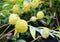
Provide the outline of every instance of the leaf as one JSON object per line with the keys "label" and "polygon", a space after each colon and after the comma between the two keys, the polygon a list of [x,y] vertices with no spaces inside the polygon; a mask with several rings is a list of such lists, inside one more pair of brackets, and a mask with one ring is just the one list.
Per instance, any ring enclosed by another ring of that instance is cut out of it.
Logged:
{"label": "leaf", "polygon": [[47,14],[47,22],[48,26],[51,21],[50,15],[49,17]]}
{"label": "leaf", "polygon": [[10,12],[11,8],[12,10],[13,4],[5,3],[7,4],[5,4],[2,6],[3,10],[9,10]]}
{"label": "leaf", "polygon": [[[45,27],[41,27],[38,32],[40,33],[43,38],[48,38],[49,36],[49,29],[48,29]],[[45,28],[46,28],[46,29],[45,30]]]}
{"label": "leaf", "polygon": [[49,32],[50,36],[52,36],[54,39],[54,35],[53,34]]}
{"label": "leaf", "polygon": [[39,20],[43,23],[42,24],[46,26],[48,24],[43,20]]}
{"label": "leaf", "polygon": [[43,35],[43,31],[44,33],[43,29],[40,29],[39,32],[41,35],[42,37]]}
{"label": "leaf", "polygon": [[60,38],[60,35],[56,34],[53,34],[57,37]]}
{"label": "leaf", "polygon": [[56,35],[56,37],[60,38],[60,32],[58,31],[54,31],[53,29],[53,32],[52,32],[55,37]]}
{"label": "leaf", "polygon": [[10,4],[4,4],[2,7],[4,8],[8,6]]}
{"label": "leaf", "polygon": [[24,0],[17,0],[19,1],[17,2],[22,4]]}
{"label": "leaf", "polygon": [[5,17],[6,16],[2,13],[0,13],[0,19]]}
{"label": "leaf", "polygon": [[59,25],[57,29],[60,30],[60,26]]}
{"label": "leaf", "polygon": [[17,42],[27,42],[25,40],[21,39],[19,40],[15,41]]}
{"label": "leaf", "polygon": [[1,42],[2,42],[1,38],[0,41]]}
{"label": "leaf", "polygon": [[0,10],[2,10],[2,8],[3,4],[1,2],[0,4]]}
{"label": "leaf", "polygon": [[37,39],[35,37],[36,33],[36,29],[37,30],[34,26],[33,28],[31,25],[29,29],[31,34],[34,39]]}
{"label": "leaf", "polygon": [[13,36],[12,40],[16,41],[16,38],[14,37]]}
{"label": "leaf", "polygon": [[54,39],[54,36],[52,32],[54,31],[52,30],[49,31],[50,37],[51,35]]}

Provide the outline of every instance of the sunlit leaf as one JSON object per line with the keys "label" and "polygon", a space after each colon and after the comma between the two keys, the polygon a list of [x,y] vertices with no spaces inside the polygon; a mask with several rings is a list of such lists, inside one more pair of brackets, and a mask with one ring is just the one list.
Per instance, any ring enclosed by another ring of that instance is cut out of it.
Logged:
{"label": "sunlit leaf", "polygon": [[38,31],[41,35],[43,38],[48,38],[49,36],[49,29],[45,27],[40,27],[39,31]]}
{"label": "sunlit leaf", "polygon": [[60,35],[56,34],[53,34],[57,37],[60,38]]}
{"label": "sunlit leaf", "polygon": [[54,35],[51,33],[49,33],[51,37],[52,36],[54,39]]}
{"label": "sunlit leaf", "polygon": [[29,28],[31,34],[34,39],[36,39],[36,30],[38,30],[34,27],[30,26],[30,30]]}

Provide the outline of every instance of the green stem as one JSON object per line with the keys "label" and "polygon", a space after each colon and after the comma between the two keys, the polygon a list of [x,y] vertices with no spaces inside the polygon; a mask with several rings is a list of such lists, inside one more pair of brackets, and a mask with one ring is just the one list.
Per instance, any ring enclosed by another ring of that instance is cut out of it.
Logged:
{"label": "green stem", "polygon": [[11,31],[8,32],[12,32],[16,29],[12,29]]}
{"label": "green stem", "polygon": [[[14,29],[8,32],[12,32],[16,29]],[[0,37],[0,39],[1,39],[3,35]],[[5,35],[5,34],[4,33],[4,35]]]}
{"label": "green stem", "polygon": [[9,24],[5,24],[1,26],[0,25],[0,29],[3,27],[8,25]]}
{"label": "green stem", "polygon": [[10,26],[10,24],[0,35],[1,37],[3,35]]}

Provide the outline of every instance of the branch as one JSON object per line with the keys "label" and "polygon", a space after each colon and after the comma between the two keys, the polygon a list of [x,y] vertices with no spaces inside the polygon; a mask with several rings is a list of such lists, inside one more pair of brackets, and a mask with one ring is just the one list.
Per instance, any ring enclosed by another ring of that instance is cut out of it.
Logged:
{"label": "branch", "polygon": [[59,26],[59,21],[57,16],[59,15],[55,14],[56,16],[57,25]]}
{"label": "branch", "polygon": [[57,25],[59,26],[59,22],[57,13],[56,12],[56,7],[55,9],[55,13]]}
{"label": "branch", "polygon": [[52,8],[52,0],[50,0],[50,8]]}
{"label": "branch", "polygon": [[10,26],[10,24],[0,35],[1,37],[3,35]]}
{"label": "branch", "polygon": [[3,27],[8,25],[9,24],[5,24],[1,26],[0,25],[0,29]]}

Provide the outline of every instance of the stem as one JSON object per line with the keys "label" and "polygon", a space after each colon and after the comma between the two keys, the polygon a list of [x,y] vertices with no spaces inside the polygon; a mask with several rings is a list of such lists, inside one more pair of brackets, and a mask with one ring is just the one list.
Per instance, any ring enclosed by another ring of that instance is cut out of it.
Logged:
{"label": "stem", "polygon": [[[12,32],[16,29],[14,29],[8,32]],[[0,37],[0,39],[1,39],[3,35]],[[4,35],[5,35],[5,34],[4,33]]]}
{"label": "stem", "polygon": [[56,7],[55,9],[55,13],[57,24],[59,26],[58,16],[57,18],[58,15],[56,13]]}
{"label": "stem", "polygon": [[10,24],[0,35],[1,37],[3,35],[10,26]]}
{"label": "stem", "polygon": [[8,25],[9,24],[5,24],[1,26],[0,25],[0,29],[3,27]]}
{"label": "stem", "polygon": [[59,23],[58,18],[56,13],[56,19],[58,27],[59,25]]}
{"label": "stem", "polygon": [[50,0],[50,8],[52,8],[52,0]]}
{"label": "stem", "polygon": [[16,29],[14,29],[8,32],[12,32]]}
{"label": "stem", "polygon": [[39,38],[37,38],[31,41],[32,42],[33,42]]}

